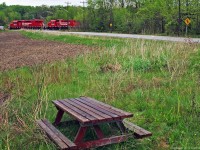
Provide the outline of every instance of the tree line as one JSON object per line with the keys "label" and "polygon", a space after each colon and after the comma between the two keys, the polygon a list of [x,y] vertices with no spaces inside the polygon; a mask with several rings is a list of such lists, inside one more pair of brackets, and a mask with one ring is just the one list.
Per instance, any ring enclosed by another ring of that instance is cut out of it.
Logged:
{"label": "tree line", "polygon": [[[37,18],[38,19],[42,19],[46,22],[52,19],[73,19],[77,20],[81,22],[81,29],[86,31],[113,32],[127,33],[146,34],[166,34],[168,35],[185,34],[186,30],[191,34],[200,34],[200,0],[88,0],[87,5],[83,6],[47,6],[45,5],[33,7],[34,6],[20,6],[18,5],[8,6],[4,3],[0,4],[0,25],[8,25],[10,21],[24,19],[24,20]],[[190,22],[187,26],[185,21],[188,18]]]}

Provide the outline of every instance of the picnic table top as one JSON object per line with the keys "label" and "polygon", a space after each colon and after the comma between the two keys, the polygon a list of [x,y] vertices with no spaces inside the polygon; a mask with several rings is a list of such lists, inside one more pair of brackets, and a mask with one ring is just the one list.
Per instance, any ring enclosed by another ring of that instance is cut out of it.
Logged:
{"label": "picnic table top", "polygon": [[81,97],[79,98],[74,98],[70,99],[58,100],[53,101],[53,102],[57,108],[69,114],[79,121],[80,123],[85,124],[93,124],[98,123],[109,122],[113,121],[122,120],[125,118],[132,117],[133,115],[132,113],[126,112],[122,110],[116,108],[102,102],[96,100],[92,98],[86,97]]}

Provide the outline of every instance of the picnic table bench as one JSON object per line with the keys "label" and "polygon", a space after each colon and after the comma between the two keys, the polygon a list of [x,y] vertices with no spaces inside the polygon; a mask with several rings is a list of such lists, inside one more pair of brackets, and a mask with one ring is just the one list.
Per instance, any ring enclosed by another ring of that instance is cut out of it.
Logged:
{"label": "picnic table bench", "polygon": [[[142,138],[147,137],[152,135],[152,133],[127,121],[124,121],[125,118],[133,117],[133,114],[113,107],[89,97],[79,97],[81,98],[66,99],[62,100],[58,100],[52,101],[56,107],[58,111],[54,124],[54,126],[45,119],[39,120],[37,121],[39,125],[54,142],[58,145],[60,149],[85,149],[95,147],[102,146],[110,144],[123,142],[133,135],[137,138]],[[80,125],[79,129],[73,142],[66,137],[59,131],[54,127],[60,124],[64,113],[66,113],[73,117]],[[103,132],[99,125],[105,123],[115,123],[122,135],[117,136],[105,137]],[[97,140],[88,141],[84,141],[84,137],[86,132],[88,128],[93,128],[97,136]],[[135,133],[128,134],[128,129]]]}

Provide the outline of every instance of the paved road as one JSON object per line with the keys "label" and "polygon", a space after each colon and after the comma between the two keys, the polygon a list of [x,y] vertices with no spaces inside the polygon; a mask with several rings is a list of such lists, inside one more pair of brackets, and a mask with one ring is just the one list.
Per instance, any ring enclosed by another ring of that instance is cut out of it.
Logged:
{"label": "paved road", "polygon": [[200,38],[188,38],[178,37],[162,36],[145,35],[129,34],[124,34],[108,33],[104,33],[88,32],[72,32],[54,31],[44,30],[41,32],[46,32],[46,33],[62,35],[69,34],[79,35],[94,36],[110,37],[123,38],[128,38],[141,39],[158,40],[165,41],[182,42],[191,42],[200,43]]}

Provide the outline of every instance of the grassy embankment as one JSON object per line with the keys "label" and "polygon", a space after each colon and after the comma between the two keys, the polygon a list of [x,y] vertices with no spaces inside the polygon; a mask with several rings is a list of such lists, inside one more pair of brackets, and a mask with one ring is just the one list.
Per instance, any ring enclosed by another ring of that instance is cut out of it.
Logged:
{"label": "grassy embankment", "polygon": [[[104,147],[99,149],[128,149],[141,149],[196,148],[200,148],[200,125],[200,66],[199,62],[200,58],[200,45],[193,43],[181,43],[165,42],[145,40],[107,39],[94,37],[60,36],[23,32],[25,36],[35,39],[55,40],[68,43],[81,44],[98,47],[100,46],[97,51],[63,61],[32,67],[25,67],[0,73],[0,90],[10,93],[11,97],[1,108],[1,113],[4,117],[0,127],[0,149],[55,149],[55,146],[45,139],[36,127],[35,120],[42,118],[46,118],[52,122],[55,118],[56,110],[50,100],[77,97],[84,95],[92,97],[127,111],[134,113],[134,117],[129,120],[153,132],[153,137],[142,140],[130,140],[124,143]],[[68,136],[73,131],[62,131]]]}

